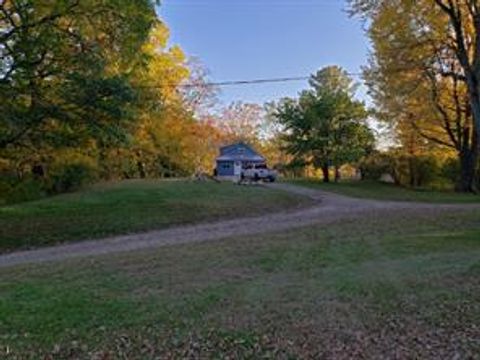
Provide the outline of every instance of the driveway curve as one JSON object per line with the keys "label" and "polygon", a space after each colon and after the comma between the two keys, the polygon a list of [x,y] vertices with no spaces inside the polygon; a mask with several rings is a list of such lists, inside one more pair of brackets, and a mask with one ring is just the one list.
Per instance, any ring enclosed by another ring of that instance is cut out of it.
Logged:
{"label": "driveway curve", "polygon": [[90,240],[30,250],[9,253],[0,256],[0,268],[24,264],[58,261],[74,258],[85,257],[138,250],[180,244],[216,240],[234,236],[251,235],[257,235],[315,224],[326,224],[343,219],[355,218],[367,214],[378,213],[379,217],[387,211],[392,212],[404,210],[413,211],[441,211],[459,209],[463,209],[467,207],[480,208],[479,205],[432,204],[407,202],[382,201],[352,198],[319,190],[307,188],[289,184],[267,184],[264,186],[309,197],[316,201],[313,206],[299,210],[279,212],[255,217],[247,217],[202,224],[190,225],[136,234],[117,236],[101,239]]}

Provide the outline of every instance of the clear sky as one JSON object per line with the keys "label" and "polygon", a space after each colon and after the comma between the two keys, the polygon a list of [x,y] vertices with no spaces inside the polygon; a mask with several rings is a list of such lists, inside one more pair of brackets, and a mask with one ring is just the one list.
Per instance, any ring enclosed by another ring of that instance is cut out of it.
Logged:
{"label": "clear sky", "polygon": [[[171,30],[171,43],[180,45],[187,55],[198,57],[210,71],[212,81],[238,80],[285,77],[307,76],[323,66],[337,64],[352,72],[360,72],[360,66],[366,63],[368,43],[358,19],[349,18],[345,11],[345,0],[163,0],[158,12]],[[221,100],[225,102],[238,101],[262,103],[286,96],[294,96],[301,90],[308,86],[306,80],[292,83],[222,87]],[[359,95],[365,99],[365,95]]]}

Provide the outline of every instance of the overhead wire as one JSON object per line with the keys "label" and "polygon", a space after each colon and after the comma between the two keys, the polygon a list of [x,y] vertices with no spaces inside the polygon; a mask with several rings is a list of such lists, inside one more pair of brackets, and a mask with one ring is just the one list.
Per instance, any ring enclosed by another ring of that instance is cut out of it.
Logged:
{"label": "overhead wire", "polygon": [[[162,84],[157,84],[145,85],[137,86],[140,88],[154,88],[177,87],[185,88],[206,87],[237,86],[248,85],[289,82],[309,80],[312,76],[298,76],[296,77],[291,77],[269,78],[256,79],[246,80],[232,80],[215,82],[197,83],[191,83],[169,84],[168,83]],[[347,73],[347,75],[352,76],[361,76],[361,73]]]}

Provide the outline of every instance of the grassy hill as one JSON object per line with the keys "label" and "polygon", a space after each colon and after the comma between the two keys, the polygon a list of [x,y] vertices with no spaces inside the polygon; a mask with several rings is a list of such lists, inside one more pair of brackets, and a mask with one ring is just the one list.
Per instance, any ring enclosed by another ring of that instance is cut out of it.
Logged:
{"label": "grassy hill", "polygon": [[213,183],[182,181],[143,181],[137,180],[98,185],[80,192],[62,195],[35,201],[0,207],[0,252],[14,249],[36,247],[51,244],[79,240],[105,237],[111,235],[124,234],[166,228],[171,226],[238,217],[252,216],[302,206],[310,203],[309,199],[287,193],[258,186],[238,186],[231,183]]}

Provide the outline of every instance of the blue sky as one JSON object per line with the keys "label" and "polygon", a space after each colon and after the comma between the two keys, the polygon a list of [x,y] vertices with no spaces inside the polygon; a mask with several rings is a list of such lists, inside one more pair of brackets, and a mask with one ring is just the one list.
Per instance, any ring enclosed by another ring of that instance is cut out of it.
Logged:
{"label": "blue sky", "polygon": [[[345,0],[163,0],[158,12],[171,30],[171,43],[180,45],[187,55],[198,57],[210,71],[212,81],[243,80],[266,78],[307,76],[323,66],[337,64],[352,72],[359,72],[361,66],[366,63],[368,43],[358,19],[352,19],[344,12]],[[225,102],[238,101],[262,103],[286,96],[295,96],[302,89],[307,87],[307,81],[298,82],[226,87],[222,88],[221,100]],[[359,93],[359,97],[366,99],[364,94]]]}

